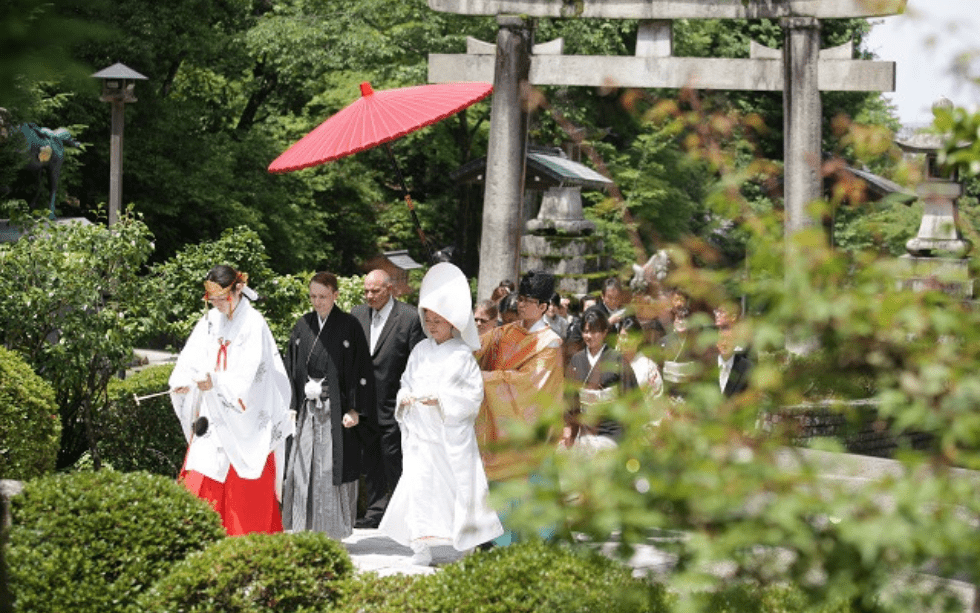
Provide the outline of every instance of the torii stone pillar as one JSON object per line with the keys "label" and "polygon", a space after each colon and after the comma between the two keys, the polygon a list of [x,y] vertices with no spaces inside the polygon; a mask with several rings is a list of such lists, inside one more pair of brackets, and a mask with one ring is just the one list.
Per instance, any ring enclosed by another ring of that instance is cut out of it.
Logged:
{"label": "torii stone pillar", "polygon": [[487,299],[499,282],[505,279],[518,281],[519,251],[523,220],[523,200],[527,126],[527,108],[525,97],[529,77],[532,33],[529,21],[517,16],[501,15],[496,18],[499,26],[495,58],[494,85],[491,113],[493,120],[489,138],[486,175],[495,179],[485,181],[485,190],[480,250],[480,266],[477,299]]}
{"label": "torii stone pillar", "polygon": [[786,237],[819,223],[807,211],[808,204],[821,195],[822,186],[821,171],[821,138],[822,108],[818,83],[818,59],[820,52],[820,25],[817,19],[810,17],[793,17],[781,21],[785,31],[783,62],[785,74],[783,103],[784,109],[784,201],[785,214],[784,229]]}

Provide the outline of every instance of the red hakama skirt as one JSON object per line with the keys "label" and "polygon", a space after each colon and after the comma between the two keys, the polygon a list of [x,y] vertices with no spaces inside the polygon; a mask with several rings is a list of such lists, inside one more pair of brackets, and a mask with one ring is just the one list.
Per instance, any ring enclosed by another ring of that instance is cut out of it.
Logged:
{"label": "red hakama skirt", "polygon": [[260,477],[254,480],[240,478],[232,465],[224,482],[218,482],[198,472],[182,470],[178,480],[194,495],[208,502],[220,516],[228,536],[234,536],[255,533],[280,533],[283,529],[279,505],[275,491],[276,468],[274,454],[270,454]]}

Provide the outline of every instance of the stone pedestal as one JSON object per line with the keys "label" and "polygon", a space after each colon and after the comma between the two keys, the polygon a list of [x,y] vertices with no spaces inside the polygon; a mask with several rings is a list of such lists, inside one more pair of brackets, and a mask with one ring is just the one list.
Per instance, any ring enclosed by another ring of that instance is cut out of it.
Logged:
{"label": "stone pedestal", "polygon": [[968,261],[962,258],[942,257],[920,257],[909,255],[900,256],[900,260],[906,269],[901,284],[901,288],[916,291],[939,290],[953,297],[965,299],[972,299],[974,291],[974,280],[969,277]]}
{"label": "stone pedestal", "polygon": [[556,289],[559,293],[580,295],[589,292],[590,284],[597,287],[607,275],[606,258],[603,254],[603,240],[594,236],[556,235],[524,235],[521,242],[521,271],[535,269],[544,270],[555,274],[557,283]]}
{"label": "stone pedestal", "polygon": [[606,260],[603,254],[603,241],[592,235],[596,227],[594,223],[584,218],[581,199],[581,187],[577,186],[552,187],[545,192],[537,217],[525,223],[528,233],[521,238],[520,271],[535,269],[548,271],[556,276],[556,292],[567,294],[583,294],[589,292],[590,280],[596,286],[605,274]]}

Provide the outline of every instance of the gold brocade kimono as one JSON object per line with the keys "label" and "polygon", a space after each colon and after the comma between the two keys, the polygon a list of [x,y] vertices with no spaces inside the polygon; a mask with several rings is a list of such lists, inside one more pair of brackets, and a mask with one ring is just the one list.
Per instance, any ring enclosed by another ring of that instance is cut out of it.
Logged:
{"label": "gold brocade kimono", "polygon": [[494,481],[527,476],[538,463],[533,450],[501,448],[507,443],[507,434],[510,424],[534,425],[550,406],[558,416],[562,413],[564,379],[560,337],[547,326],[533,333],[528,331],[517,322],[492,329],[481,337],[481,348],[474,354],[483,372],[485,394],[475,425],[477,439],[488,479]]}

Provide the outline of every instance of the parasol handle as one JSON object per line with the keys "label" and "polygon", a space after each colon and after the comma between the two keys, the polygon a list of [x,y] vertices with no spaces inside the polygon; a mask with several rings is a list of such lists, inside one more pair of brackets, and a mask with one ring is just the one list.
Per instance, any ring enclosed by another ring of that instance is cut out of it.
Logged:
{"label": "parasol handle", "polygon": [[388,143],[385,143],[385,149],[391,163],[394,168],[407,205],[409,209],[411,217],[416,229],[421,242],[426,251],[431,264],[436,264],[435,255],[426,238],[414,207],[410,194],[399,166]]}

